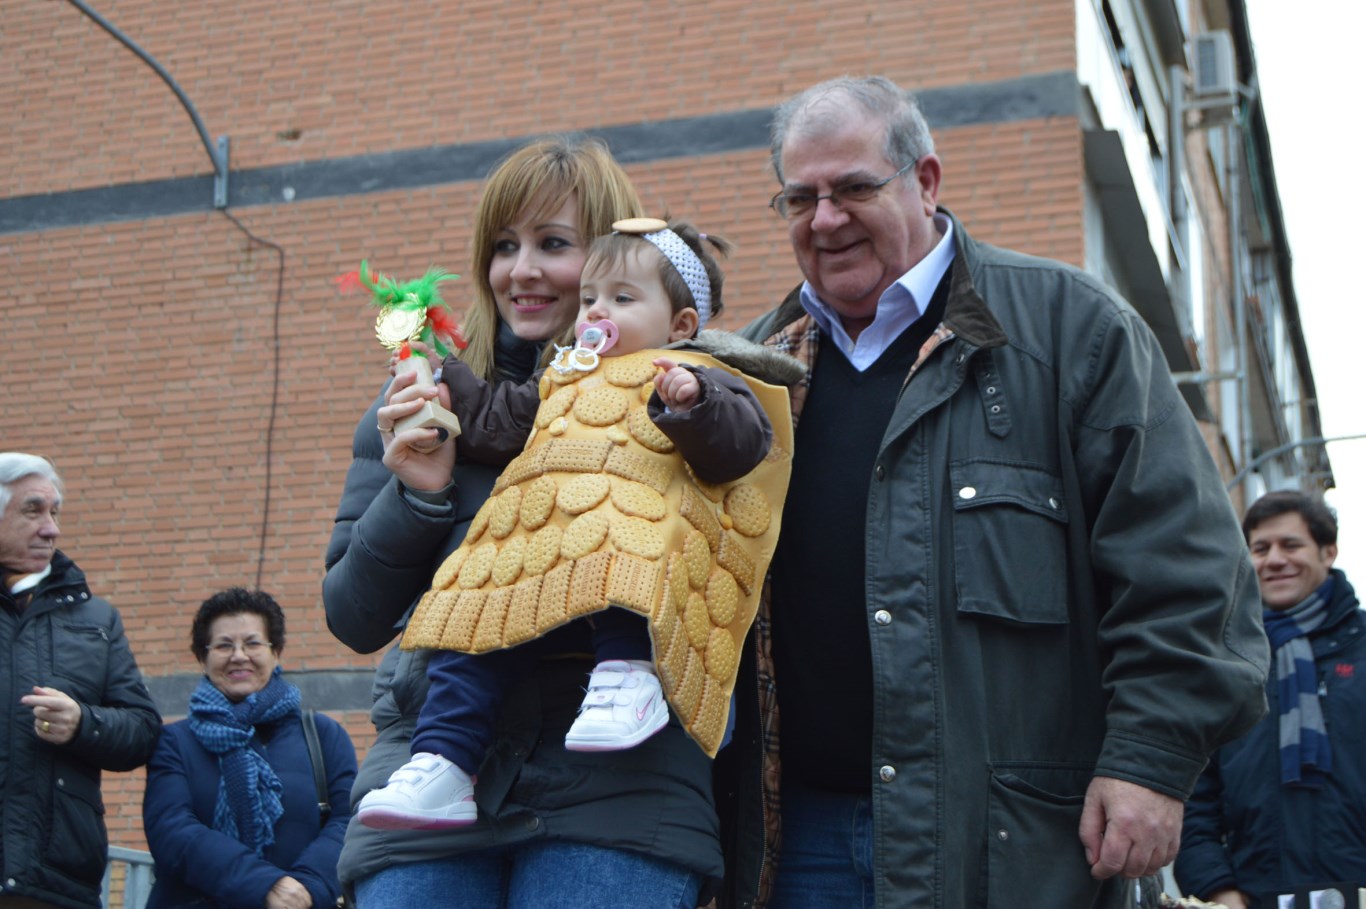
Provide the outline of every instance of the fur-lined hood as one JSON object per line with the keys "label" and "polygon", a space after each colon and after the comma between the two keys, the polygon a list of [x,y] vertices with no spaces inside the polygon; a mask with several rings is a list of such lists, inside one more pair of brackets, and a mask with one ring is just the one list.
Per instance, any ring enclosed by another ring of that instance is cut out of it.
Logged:
{"label": "fur-lined hood", "polygon": [[774,348],[758,344],[730,332],[717,330],[701,330],[694,338],[672,343],[665,349],[682,349],[704,353],[756,379],[773,385],[790,386],[801,380],[806,375],[806,367],[795,358]]}

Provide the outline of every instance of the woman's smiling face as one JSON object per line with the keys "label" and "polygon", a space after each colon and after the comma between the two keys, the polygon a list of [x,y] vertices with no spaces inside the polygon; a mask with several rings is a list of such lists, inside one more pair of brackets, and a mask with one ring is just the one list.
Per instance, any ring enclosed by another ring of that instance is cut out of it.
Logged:
{"label": "woman's smiling face", "polygon": [[586,255],[586,247],[578,229],[578,201],[576,193],[571,193],[557,210],[548,214],[539,212],[540,205],[532,204],[517,222],[505,226],[497,232],[488,276],[500,317],[522,340],[543,341],[556,336],[573,318],[578,307],[580,279]]}
{"label": "woman's smiling face", "polygon": [[209,681],[231,701],[237,702],[262,689],[268,684],[278,663],[278,655],[269,637],[264,618],[256,613],[241,613],[221,616],[213,621],[209,628],[207,651],[201,658],[202,668]]}

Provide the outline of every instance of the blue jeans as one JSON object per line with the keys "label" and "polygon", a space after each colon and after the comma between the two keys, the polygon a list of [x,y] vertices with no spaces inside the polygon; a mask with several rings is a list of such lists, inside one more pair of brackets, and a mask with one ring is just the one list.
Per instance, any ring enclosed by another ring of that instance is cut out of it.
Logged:
{"label": "blue jeans", "polygon": [[694,909],[702,881],[700,874],[640,853],[558,840],[522,844],[479,851],[440,860],[392,865],[355,884],[357,909],[408,909],[430,905],[450,909],[638,909]]}
{"label": "blue jeans", "polygon": [[769,909],[804,909],[828,906],[844,909],[871,909],[874,905],[873,863],[874,853],[871,803],[869,796],[827,792],[786,785],[782,789],[782,838],[780,856]]}

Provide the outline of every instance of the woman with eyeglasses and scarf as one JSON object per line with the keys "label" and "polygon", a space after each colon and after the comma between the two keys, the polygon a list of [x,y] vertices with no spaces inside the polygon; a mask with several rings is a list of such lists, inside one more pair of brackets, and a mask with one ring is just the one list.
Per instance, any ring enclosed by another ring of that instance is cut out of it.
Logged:
{"label": "woman with eyeglasses and scarf", "polygon": [[234,588],[213,595],[201,605],[192,625],[191,647],[205,674],[190,699],[187,719],[167,725],[148,767],[143,809],[145,834],[156,865],[156,881],[147,909],[192,906],[261,907],[268,909],[304,909],[334,906],[341,892],[336,867],[350,813],[350,792],[358,765],[349,735],[337,722],[321,714],[315,716],[329,805],[322,807],[305,736],[298,688],[284,680],[279,661],[286,637],[283,610],[268,593]]}

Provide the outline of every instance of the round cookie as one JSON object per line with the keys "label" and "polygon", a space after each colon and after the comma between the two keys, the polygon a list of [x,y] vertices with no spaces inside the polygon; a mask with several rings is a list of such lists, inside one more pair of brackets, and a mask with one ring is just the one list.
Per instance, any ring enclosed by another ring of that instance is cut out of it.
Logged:
{"label": "round cookie", "polygon": [[501,493],[497,498],[489,518],[489,528],[493,537],[500,540],[506,538],[517,525],[520,518],[520,512],[522,500],[522,491],[520,487],[512,486]]}
{"label": "round cookie", "polygon": [[620,233],[641,234],[654,233],[668,228],[668,222],[662,219],[647,217],[635,217],[633,218],[620,219],[612,223],[612,229]]}
{"label": "round cookie", "polygon": [[748,484],[739,484],[728,490],[724,498],[724,509],[726,514],[730,516],[735,530],[746,537],[757,537],[766,532],[769,526],[771,514],[770,504],[765,494],[758,487]]}
{"label": "round cookie", "polygon": [[714,624],[728,627],[735,618],[740,600],[740,591],[734,577],[723,569],[717,568],[711,572],[706,584],[705,597],[710,615]]}
{"label": "round cookie", "polygon": [[629,406],[627,398],[621,390],[613,386],[604,384],[589,389],[576,396],[572,406],[572,412],[575,418],[585,425],[601,427],[610,426],[625,417]]}
{"label": "round cookie", "polygon": [[647,408],[641,407],[631,411],[627,420],[627,426],[633,438],[646,448],[659,453],[669,453],[673,451],[675,446],[671,439],[650,419]]}
{"label": "round cookie", "polygon": [[634,388],[652,380],[657,370],[650,355],[642,353],[634,353],[627,356],[608,358],[604,371],[604,377],[610,384],[627,388]]}
{"label": "round cookie", "polygon": [[696,591],[689,594],[688,602],[683,615],[684,623],[689,642],[693,649],[698,650],[705,648],[712,630],[712,626],[704,597]]}
{"label": "round cookie", "polygon": [[611,485],[611,501],[618,511],[627,516],[643,518],[652,521],[662,520],[667,512],[667,504],[663,496],[643,484],[620,478],[613,478]]}
{"label": "round cookie", "polygon": [[466,559],[469,550],[464,547],[460,547],[450,554],[443,562],[434,576],[432,583],[432,590],[440,590],[449,588],[456,579]]}
{"label": "round cookie", "polygon": [[690,584],[695,589],[701,589],[705,585],[712,567],[711,551],[707,544],[706,539],[701,533],[695,530],[689,530],[685,538],[683,550]]}
{"label": "round cookie", "polygon": [[728,629],[721,627],[711,629],[704,657],[704,662],[707,673],[714,678],[725,682],[730,680],[738,665],[738,651],[733,637]]}
{"label": "round cookie", "polygon": [[610,493],[610,479],[602,474],[583,474],[573,478],[560,488],[556,497],[556,503],[561,510],[570,515],[580,515],[597,507]]}
{"label": "round cookie", "polygon": [[665,547],[665,540],[658,526],[651,522],[637,517],[620,517],[610,522],[610,538],[613,544],[618,550],[652,560],[662,557]]}
{"label": "round cookie", "polygon": [[491,571],[491,579],[497,587],[503,588],[513,583],[522,573],[527,540],[523,537],[514,537],[505,544],[494,559]]}
{"label": "round cookie", "polygon": [[487,528],[496,498],[488,498],[478,510],[473,518],[465,536],[464,543],[466,547],[478,541]]}
{"label": "round cookie", "polygon": [[520,519],[522,526],[528,530],[537,530],[546,523],[554,509],[558,490],[554,480],[547,476],[540,476],[525,486],[520,509]]}
{"label": "round cookie", "polygon": [[488,580],[498,551],[496,544],[488,541],[472,550],[460,570],[457,582],[460,588],[467,590],[476,589],[483,586]]}
{"label": "round cookie", "polygon": [[[556,365],[563,365],[572,363],[572,348],[566,347],[560,349],[548,368],[543,372],[542,383],[548,380],[549,385],[562,386],[571,385],[583,377],[585,373],[574,368],[570,364],[563,372]],[[542,400],[547,399],[547,394],[542,391],[541,396]]]}
{"label": "round cookie", "polygon": [[530,538],[523,560],[523,569],[529,577],[542,575],[559,561],[563,532],[559,526],[550,523],[536,531]]}
{"label": "round cookie", "polygon": [[609,528],[609,519],[597,511],[580,514],[565,529],[561,542],[561,554],[567,559],[579,559],[597,550],[606,539]]}
{"label": "round cookie", "polygon": [[535,416],[535,425],[539,428],[547,428],[553,420],[568,413],[578,393],[578,386],[571,385],[559,388],[549,395],[539,407]]}

